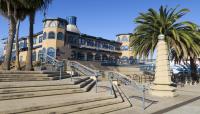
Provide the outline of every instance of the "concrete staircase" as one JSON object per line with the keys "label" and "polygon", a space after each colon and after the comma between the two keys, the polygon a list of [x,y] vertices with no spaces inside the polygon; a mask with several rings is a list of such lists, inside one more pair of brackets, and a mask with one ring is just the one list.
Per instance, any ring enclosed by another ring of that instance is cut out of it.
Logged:
{"label": "concrete staircase", "polygon": [[131,105],[128,100],[118,87],[114,85],[113,90],[115,91],[112,95],[106,90],[100,88],[101,86],[109,87],[109,82],[98,82],[99,87],[97,94],[93,88],[94,84],[95,86],[95,81],[89,77],[72,77],[74,78],[69,78],[61,80],[45,81],[35,81],[13,82],[0,82],[0,114],[20,113],[21,114],[79,114],[98,114],[107,113],[120,110],[126,108],[130,107]]}
{"label": "concrete staircase", "polygon": [[[24,81],[43,81],[56,80],[60,79],[60,72],[55,72],[39,71],[0,71],[0,82],[9,82]],[[70,75],[64,72],[62,72],[62,79],[64,79],[70,77]]]}

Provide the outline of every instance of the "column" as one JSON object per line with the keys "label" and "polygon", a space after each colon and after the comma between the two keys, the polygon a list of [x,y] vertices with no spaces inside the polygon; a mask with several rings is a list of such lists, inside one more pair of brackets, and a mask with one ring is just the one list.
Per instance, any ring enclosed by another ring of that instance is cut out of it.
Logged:
{"label": "column", "polygon": [[91,60],[95,61],[95,57],[96,53],[92,53],[93,57],[93,59]]}
{"label": "column", "polygon": [[159,41],[158,42],[157,47],[157,51],[156,66],[155,75],[155,79],[151,88],[151,89],[150,93],[155,96],[164,97],[174,97],[176,95],[175,92],[175,88],[169,85],[172,84],[171,79],[171,74],[169,65],[168,54],[168,50],[166,42],[164,40],[164,34],[163,36],[162,34],[158,36]]}
{"label": "column", "polygon": [[84,53],[84,60],[87,61],[87,53]]}
{"label": "column", "polygon": [[102,54],[100,54],[100,61],[102,61]]}

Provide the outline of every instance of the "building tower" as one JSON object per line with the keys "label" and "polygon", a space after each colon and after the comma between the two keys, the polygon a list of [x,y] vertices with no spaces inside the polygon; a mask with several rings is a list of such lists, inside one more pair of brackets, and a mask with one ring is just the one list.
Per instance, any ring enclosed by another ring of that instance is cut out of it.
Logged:
{"label": "building tower", "polygon": [[66,20],[59,18],[55,19],[46,19],[43,21],[44,25],[43,32],[43,42],[42,46],[43,48],[42,50],[44,54],[47,54],[55,58],[60,59],[61,55],[62,54],[66,52],[61,52],[61,50],[63,47],[66,40],[67,42],[66,37],[67,36],[66,27],[68,22]]}
{"label": "building tower", "polygon": [[120,34],[116,35],[117,39],[117,41],[122,43],[121,47],[120,48],[120,49],[122,53],[121,58],[120,56],[120,60],[122,63],[129,64],[133,64],[134,63],[133,59],[136,57],[133,57],[132,49],[129,47],[130,43],[130,37],[131,33],[127,33],[129,34]]}

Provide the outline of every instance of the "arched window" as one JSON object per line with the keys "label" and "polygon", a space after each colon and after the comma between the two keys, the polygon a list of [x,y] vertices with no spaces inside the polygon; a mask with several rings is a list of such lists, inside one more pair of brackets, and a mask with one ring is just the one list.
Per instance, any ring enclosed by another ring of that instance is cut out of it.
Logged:
{"label": "arched window", "polygon": [[44,32],[43,35],[43,40],[47,39],[46,38],[46,32]]}
{"label": "arched window", "polygon": [[57,39],[60,40],[64,40],[64,34],[62,32],[58,32],[57,35]]}
{"label": "arched window", "polygon": [[128,46],[124,46],[124,50],[128,50],[130,48]]}
{"label": "arched window", "polygon": [[49,56],[54,57],[55,57],[55,49],[51,47],[49,49],[48,47],[47,53]]}
{"label": "arched window", "polygon": [[36,52],[33,52],[32,55],[32,61],[36,61]]}
{"label": "arched window", "polygon": [[130,59],[126,56],[122,56],[121,60],[122,59],[123,60],[127,60]]}
{"label": "arched window", "polygon": [[53,32],[49,32],[48,35],[48,39],[55,39],[55,33]]}

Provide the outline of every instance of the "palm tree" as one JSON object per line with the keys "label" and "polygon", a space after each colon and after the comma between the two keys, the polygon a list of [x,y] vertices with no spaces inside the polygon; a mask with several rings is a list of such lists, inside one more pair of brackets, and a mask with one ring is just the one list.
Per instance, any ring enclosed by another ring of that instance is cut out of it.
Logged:
{"label": "palm tree", "polygon": [[13,1],[11,0],[0,0],[0,13],[9,20],[9,34],[6,47],[6,52],[4,62],[4,70],[10,70],[10,65],[12,50],[14,38],[16,26],[16,22],[13,15],[15,12],[14,13],[14,8],[12,4]]}
{"label": "palm tree", "polygon": [[16,9],[15,19],[17,23],[16,26],[16,33],[15,37],[16,49],[16,64],[15,62],[16,65],[15,66],[16,70],[20,70],[19,55],[19,42],[18,37],[19,39],[19,33],[20,21],[23,21],[25,19],[27,12],[25,11],[23,6]]}
{"label": "palm tree", "polygon": [[[140,13],[140,14],[135,20],[135,21],[138,25],[135,30],[135,34],[131,36],[131,42],[130,46],[133,47],[133,52],[135,55],[139,55],[140,57],[144,56],[147,57],[155,51],[158,41],[158,37],[161,33],[165,36],[164,40],[167,44],[168,45],[168,49],[173,49],[173,54],[175,54],[176,59],[180,60],[187,59],[190,57],[194,58],[200,55],[200,46],[196,43],[200,42],[200,35],[197,31],[197,25],[193,23],[188,21],[180,22],[179,19],[187,13],[190,11],[187,9],[181,9],[177,11],[177,8],[174,8],[174,9],[161,6],[158,12],[151,8],[145,13]],[[194,69],[194,67],[191,68]]]}
{"label": "palm tree", "polygon": [[52,1],[53,0],[20,0],[20,1],[24,6],[29,13],[28,12],[29,22],[29,35],[27,44],[28,48],[27,56],[26,61],[26,68],[24,69],[29,70],[33,70],[32,61],[32,57],[33,41],[33,35],[34,25],[35,13],[38,11],[42,10],[42,11],[46,10],[48,6]]}

